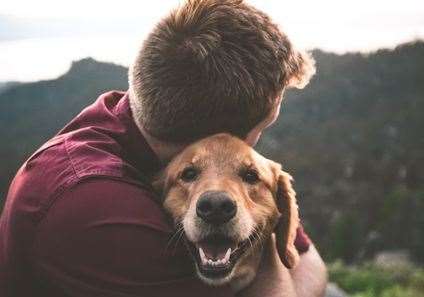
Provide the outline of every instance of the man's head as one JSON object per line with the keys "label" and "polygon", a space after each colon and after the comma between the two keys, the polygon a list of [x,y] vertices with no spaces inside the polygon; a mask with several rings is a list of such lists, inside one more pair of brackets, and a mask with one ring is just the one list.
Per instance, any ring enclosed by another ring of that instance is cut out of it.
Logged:
{"label": "man's head", "polygon": [[[187,143],[220,132],[227,132],[242,138],[257,139],[261,129],[269,125],[271,120],[275,120],[283,90],[288,87],[303,87],[314,73],[313,61],[306,55],[294,50],[289,40],[265,14],[240,0],[188,0],[185,4],[172,12],[156,26],[146,40],[129,72],[130,94],[131,105],[137,125],[150,135],[161,141],[175,143]],[[248,135],[255,127],[258,133]]]}

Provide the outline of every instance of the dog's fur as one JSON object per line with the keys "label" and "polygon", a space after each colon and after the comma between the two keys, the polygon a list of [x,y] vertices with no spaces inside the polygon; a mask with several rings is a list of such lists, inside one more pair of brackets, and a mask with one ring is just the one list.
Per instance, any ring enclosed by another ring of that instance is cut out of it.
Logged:
{"label": "dog's fur", "polygon": [[[182,227],[188,244],[193,247],[200,241],[217,232],[230,238],[240,246],[242,242],[251,241],[248,247],[234,261],[231,272],[219,279],[205,277],[199,269],[199,263],[195,261],[198,274],[201,279],[211,285],[220,285],[228,283],[236,290],[240,290],[253,280],[260,262],[263,245],[273,232],[277,233],[277,249],[285,266],[291,268],[296,265],[299,256],[295,247],[294,242],[299,219],[295,193],[292,187],[290,175],[282,170],[280,165],[263,157],[238,138],[225,134],[218,134],[199,141],[191,145],[173,159],[155,182],[154,186],[162,192],[164,208],[171,214],[177,227]],[[196,204],[201,194],[211,190],[225,192],[237,204],[237,213],[229,222],[217,227],[208,224],[196,215]],[[194,180],[187,182],[181,178],[182,174],[187,168],[196,169],[197,176]],[[258,180],[253,183],[246,182],[244,175],[248,171],[257,173]]]}

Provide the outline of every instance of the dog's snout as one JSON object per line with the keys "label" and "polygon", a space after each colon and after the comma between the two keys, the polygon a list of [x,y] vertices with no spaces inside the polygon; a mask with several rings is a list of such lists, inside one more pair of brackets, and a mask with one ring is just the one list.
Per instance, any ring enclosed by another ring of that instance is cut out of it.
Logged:
{"label": "dog's snout", "polygon": [[237,206],[233,200],[224,192],[212,191],[208,191],[210,192],[203,193],[199,199],[196,206],[196,214],[206,222],[217,225],[225,223],[232,219],[235,215],[237,210]]}

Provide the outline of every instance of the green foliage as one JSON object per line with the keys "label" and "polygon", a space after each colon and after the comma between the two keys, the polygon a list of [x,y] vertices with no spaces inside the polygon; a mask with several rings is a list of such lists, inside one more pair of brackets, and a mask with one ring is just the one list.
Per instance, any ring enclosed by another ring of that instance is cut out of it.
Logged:
{"label": "green foliage", "polygon": [[356,217],[352,215],[348,215],[342,216],[336,218],[330,226],[329,231],[328,237],[330,242],[332,242],[331,248],[328,252],[328,256],[335,259],[340,258],[349,260],[353,260],[356,255],[356,252],[360,249],[361,235],[362,234],[360,225],[356,219]]}
{"label": "green foliage", "polygon": [[424,297],[424,270],[413,267],[403,267],[383,268],[370,264],[365,264],[361,266],[346,266],[339,261],[329,265],[328,264],[330,280],[338,284],[338,286],[354,297]]}
{"label": "green foliage", "polygon": [[406,247],[415,255],[418,260],[424,260],[424,219],[422,214],[424,213],[424,192],[420,187],[416,190],[407,188],[404,184],[396,187],[388,193],[378,213],[378,219],[375,228],[385,240],[380,242],[380,246],[384,245],[388,249],[392,249],[402,247]]}

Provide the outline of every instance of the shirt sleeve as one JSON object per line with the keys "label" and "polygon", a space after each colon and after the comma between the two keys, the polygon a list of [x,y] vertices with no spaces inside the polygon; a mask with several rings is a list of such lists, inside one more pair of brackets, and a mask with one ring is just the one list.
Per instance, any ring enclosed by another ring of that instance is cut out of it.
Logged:
{"label": "shirt sleeve", "polygon": [[174,296],[176,291],[181,296],[223,296],[233,296],[228,288],[216,288],[207,286],[196,278],[191,259],[177,235],[173,237],[165,214],[149,192],[135,185],[120,181],[96,178],[84,181],[63,193],[54,203],[39,226],[33,251],[34,271],[43,286],[72,297],[91,297]]}

